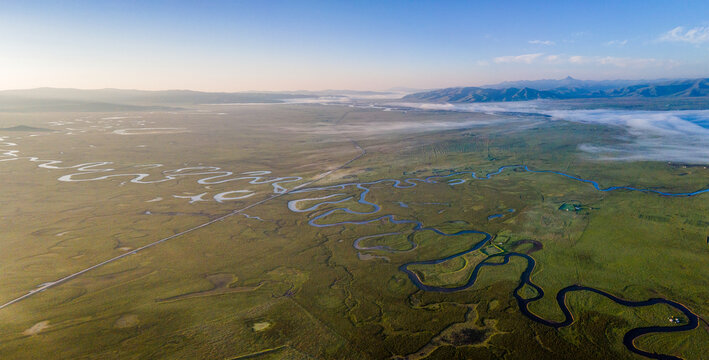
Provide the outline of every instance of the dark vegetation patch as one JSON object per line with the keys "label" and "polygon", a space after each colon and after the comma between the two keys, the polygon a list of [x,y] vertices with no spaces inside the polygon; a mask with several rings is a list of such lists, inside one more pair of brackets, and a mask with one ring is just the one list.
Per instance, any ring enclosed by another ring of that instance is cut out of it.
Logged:
{"label": "dark vegetation patch", "polygon": [[543,248],[543,244],[541,242],[534,240],[529,239],[525,239],[523,240],[515,241],[515,242],[511,244],[511,249],[515,250],[519,247],[526,244],[530,244],[533,245],[529,249],[525,251],[525,254],[530,254],[537,251],[541,250]]}
{"label": "dark vegetation patch", "polygon": [[488,331],[484,329],[465,328],[460,331],[451,334],[451,338],[446,340],[452,344],[456,346],[470,345],[479,344],[483,342],[487,339],[488,335]]}
{"label": "dark vegetation patch", "polygon": [[641,219],[657,222],[666,223],[670,221],[670,218],[665,216],[649,215],[640,214],[637,216]]}

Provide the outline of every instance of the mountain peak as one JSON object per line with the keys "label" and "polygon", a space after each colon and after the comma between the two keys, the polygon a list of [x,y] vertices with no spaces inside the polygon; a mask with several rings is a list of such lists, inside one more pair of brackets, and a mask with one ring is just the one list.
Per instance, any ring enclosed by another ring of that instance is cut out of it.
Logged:
{"label": "mountain peak", "polygon": [[562,80],[577,80],[571,77],[571,76],[568,76]]}

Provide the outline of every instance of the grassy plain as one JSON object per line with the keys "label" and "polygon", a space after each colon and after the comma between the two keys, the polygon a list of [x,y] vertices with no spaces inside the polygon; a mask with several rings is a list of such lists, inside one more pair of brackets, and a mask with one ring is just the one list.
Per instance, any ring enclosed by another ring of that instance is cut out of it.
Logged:
{"label": "grassy plain", "polygon": [[[397,267],[408,262],[441,258],[470,248],[481,236],[444,237],[428,231],[411,235],[417,246],[413,251],[356,250],[351,246],[357,237],[402,231],[403,235],[369,239],[361,246],[383,246],[406,250],[412,225],[380,221],[364,225],[345,225],[319,228],[308,225],[310,217],[344,205],[363,212],[372,209],[353,202],[325,205],[314,212],[293,213],[286,202],[308,196],[286,194],[205,227],[125,257],[0,310],[0,358],[28,359],[189,358],[241,359],[312,358],[353,359],[377,358],[482,359],[636,358],[622,344],[623,333],[634,327],[667,324],[668,317],[678,315],[669,307],[625,308],[594,294],[574,293],[567,300],[577,322],[557,331],[521,316],[511,294],[526,263],[515,257],[508,265],[483,268],[473,288],[448,294],[419,291]],[[709,186],[709,169],[654,162],[599,162],[576,149],[590,138],[614,143],[621,129],[527,117],[420,111],[391,111],[335,106],[275,104],[271,105],[197,106],[190,110],[167,112],[91,113],[1,113],[0,129],[22,125],[56,131],[0,131],[2,150],[18,150],[17,160],[0,162],[0,304],[10,301],[41,285],[273,196],[271,184],[249,184],[247,180],[201,185],[197,180],[218,174],[188,175],[174,170],[191,167],[190,173],[224,171],[239,173],[269,170],[276,177],[300,176],[302,180],[283,185],[289,189],[334,171],[310,186],[427,176],[474,169],[479,176],[510,164],[561,171],[598,181],[602,186],[625,185],[689,192]],[[538,263],[531,277],[548,295],[530,306],[535,313],[558,321],[562,316],[553,297],[559,289],[574,284],[592,286],[633,301],[662,296],[684,304],[704,319],[709,319],[709,283],[704,272],[709,264],[709,194],[684,199],[623,191],[603,193],[586,184],[552,174],[539,174],[509,170],[488,180],[470,180],[454,187],[442,181],[399,190],[386,183],[371,185],[367,200],[382,207],[376,215],[334,214],[321,222],[367,220],[389,213],[449,232],[475,228],[490,233],[501,251],[524,251],[530,248],[515,246],[521,240],[537,240],[543,248],[531,253]],[[708,352],[709,329],[705,323],[691,332],[648,336],[637,340],[640,348],[697,360]],[[470,268],[490,254],[490,248],[437,265],[416,267],[427,284],[455,286],[466,281]],[[255,194],[247,198],[217,202],[214,195],[241,189]],[[121,135],[114,130],[138,128],[174,129],[136,135]],[[182,173],[169,181],[148,184],[129,182],[144,172],[146,181]],[[74,173],[77,180],[130,173],[95,181],[63,182],[57,178]],[[83,171],[73,166],[92,162],[111,162],[94,168],[112,171]],[[576,212],[558,210],[563,203],[581,203],[585,210]],[[62,161],[44,168],[27,157]],[[357,197],[363,190],[351,187],[338,192]],[[469,125],[455,128],[440,125],[462,122]]]}

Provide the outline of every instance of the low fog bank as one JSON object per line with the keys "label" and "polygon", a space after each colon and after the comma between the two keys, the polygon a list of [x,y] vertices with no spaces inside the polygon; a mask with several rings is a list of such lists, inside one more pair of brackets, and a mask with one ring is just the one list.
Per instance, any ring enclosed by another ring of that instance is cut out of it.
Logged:
{"label": "low fog bank", "polygon": [[594,159],[607,160],[643,160],[666,161],[700,164],[709,164],[709,110],[653,111],[627,110],[588,110],[562,109],[552,101],[528,101],[520,102],[473,104],[400,103],[391,103],[387,105],[416,109],[486,113],[491,114],[512,113],[536,114],[548,117],[553,121],[566,121],[622,127],[629,135],[620,139],[626,143],[611,146],[590,143],[580,144],[579,149],[593,155]]}

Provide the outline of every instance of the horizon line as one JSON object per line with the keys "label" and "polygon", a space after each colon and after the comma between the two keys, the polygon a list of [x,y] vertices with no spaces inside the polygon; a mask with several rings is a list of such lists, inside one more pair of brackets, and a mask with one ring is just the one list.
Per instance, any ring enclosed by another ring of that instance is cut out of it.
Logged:
{"label": "horizon line", "polygon": [[184,88],[150,89],[110,87],[87,88],[58,86],[41,86],[25,88],[1,88],[0,92],[17,91],[26,91],[46,89],[59,90],[70,90],[93,91],[109,90],[130,91],[156,92],[179,91],[185,91],[207,93],[295,93],[312,92],[310,93],[341,91],[364,92],[401,93],[406,91],[399,91],[393,89],[408,89],[418,91],[449,88],[478,87],[484,87],[498,85],[511,82],[552,81],[557,81],[569,79],[583,81],[593,81],[597,82],[608,81],[660,81],[683,80],[700,79],[709,78],[709,74],[704,76],[679,77],[641,78],[581,79],[570,76],[563,77],[558,79],[550,78],[529,79],[507,80],[492,84],[476,85],[457,85],[437,87],[422,87],[422,88],[403,86],[392,86],[386,89],[380,89],[332,88],[313,90],[301,89],[287,90],[199,90]]}

